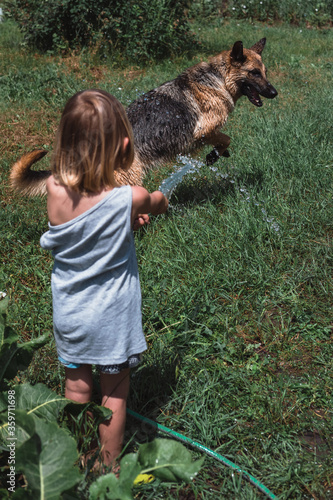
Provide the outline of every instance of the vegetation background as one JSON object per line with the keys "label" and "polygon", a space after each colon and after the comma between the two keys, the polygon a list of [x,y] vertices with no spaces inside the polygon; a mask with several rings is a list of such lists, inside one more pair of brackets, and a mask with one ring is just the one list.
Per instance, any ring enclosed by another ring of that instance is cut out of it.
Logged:
{"label": "vegetation background", "polygon": [[[17,332],[21,343],[49,334],[51,338],[34,356],[27,370],[22,370],[6,384],[43,383],[58,395],[63,393],[63,373],[58,363],[52,336],[52,315],[50,281],[52,258],[39,247],[39,238],[47,229],[46,200],[22,198],[10,190],[7,179],[12,163],[25,152],[40,146],[50,150],[63,105],[72,94],[84,88],[99,87],[111,92],[126,106],[140,94],[178,75],[183,69],[222,50],[229,49],[236,40],[242,40],[247,48],[265,35],[267,43],[263,56],[271,82],[280,94],[258,110],[243,97],[223,130],[232,138],[229,157],[210,167],[202,167],[187,176],[172,196],[168,214],[154,218],[150,226],[135,236],[142,285],[144,326],[149,347],[141,367],[132,373],[130,408],[213,449],[255,476],[281,499],[333,499],[332,328],[332,79],[333,57],[331,1],[261,1],[127,2],[110,2],[17,0],[1,4],[7,17],[0,25],[1,237],[0,289],[10,298],[8,322]],[[158,480],[135,488],[132,493],[139,499],[175,498],[186,499],[231,498],[249,500],[264,496],[241,476],[208,457],[198,476],[192,482],[168,485]],[[127,425],[127,452],[152,438],[152,431],[129,417]],[[94,478],[82,470],[78,487],[61,498],[88,498],[88,487]],[[146,177],[146,187],[155,190],[174,169],[173,163]],[[108,23],[110,11],[100,10],[108,5],[118,9],[117,16]],[[6,455],[2,447],[1,470],[6,473]],[[81,452],[88,445],[88,436],[82,436]],[[59,426],[67,429],[68,421],[61,417]],[[40,168],[48,167],[48,157],[40,162]],[[75,31],[68,34],[64,29],[75,25]],[[208,151],[203,151],[195,160],[203,159]],[[24,478],[18,476],[21,485],[26,486]]]}

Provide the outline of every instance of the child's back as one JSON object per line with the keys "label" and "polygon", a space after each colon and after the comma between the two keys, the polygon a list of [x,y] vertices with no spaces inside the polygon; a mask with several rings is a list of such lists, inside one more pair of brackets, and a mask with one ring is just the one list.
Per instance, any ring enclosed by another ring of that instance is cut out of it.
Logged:
{"label": "child's back", "polygon": [[129,185],[108,191],[101,200],[76,217],[62,224],[49,226],[49,231],[41,237],[41,247],[52,251],[54,259],[52,282],[54,325],[54,333],[59,356],[67,360],[74,360],[78,363],[105,365],[120,364],[126,361],[130,355],[142,352],[147,348],[142,329],[141,314],[141,297],[139,279],[131,221],[132,189]]}

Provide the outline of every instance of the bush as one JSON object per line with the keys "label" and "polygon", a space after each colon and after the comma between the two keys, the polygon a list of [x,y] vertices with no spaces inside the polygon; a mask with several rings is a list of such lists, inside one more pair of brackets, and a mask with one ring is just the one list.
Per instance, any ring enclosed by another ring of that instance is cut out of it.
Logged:
{"label": "bush", "polygon": [[5,17],[14,19],[18,24],[23,34],[25,42],[28,46],[42,51],[58,52],[59,50],[80,49],[84,47],[97,47],[103,53],[109,53],[115,50],[120,51],[126,59],[139,60],[161,59],[179,51],[184,52],[192,46],[195,39],[194,34],[190,32],[185,13],[187,0],[145,0],[138,2],[131,0],[127,2],[120,0],[52,0],[6,0],[5,5]]}

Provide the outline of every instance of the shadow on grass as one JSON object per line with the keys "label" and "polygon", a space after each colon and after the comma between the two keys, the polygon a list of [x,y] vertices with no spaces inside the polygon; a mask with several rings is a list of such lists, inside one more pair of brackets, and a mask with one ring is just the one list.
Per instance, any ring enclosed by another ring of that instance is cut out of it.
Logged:
{"label": "shadow on grass", "polygon": [[[128,407],[143,416],[155,421],[161,412],[161,408],[164,407],[173,393],[173,388],[176,383],[176,375],[178,363],[178,359],[177,354],[172,354],[162,361],[164,356],[159,356],[161,360],[153,359],[148,359],[147,363],[138,369],[132,372],[131,379],[130,395],[128,401]],[[156,437],[156,427],[153,427],[147,423],[138,420],[128,415],[125,434],[125,443],[128,443],[130,448],[135,448],[136,444],[150,441]]]}

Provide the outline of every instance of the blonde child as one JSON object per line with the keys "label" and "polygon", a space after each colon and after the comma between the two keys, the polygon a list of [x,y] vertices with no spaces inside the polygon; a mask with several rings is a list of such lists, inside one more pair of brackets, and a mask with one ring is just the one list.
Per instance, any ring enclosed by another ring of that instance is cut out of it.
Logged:
{"label": "blonde child", "polygon": [[59,359],[65,365],[65,397],[80,403],[90,402],[92,394],[92,364],[100,371],[101,404],[112,410],[112,418],[99,426],[102,458],[104,464],[111,467],[122,450],[126,413],[126,403],[129,387],[129,370],[140,362],[140,354],[147,348],[142,328],[141,311],[141,294],[132,229],[149,223],[149,213],[156,215],[167,211],[168,201],[160,191],[150,193],[142,187],[117,186],[114,173],[118,170],[128,170],[133,160],[133,140],[132,131],[123,107],[116,99],[105,91],[92,89],[77,93],[66,103],[56,137],[52,163],[52,173],[47,182],[47,206],[49,221],[49,229],[41,238],[41,247],[52,251],[54,262],[51,281],[52,287],[54,333]]}

